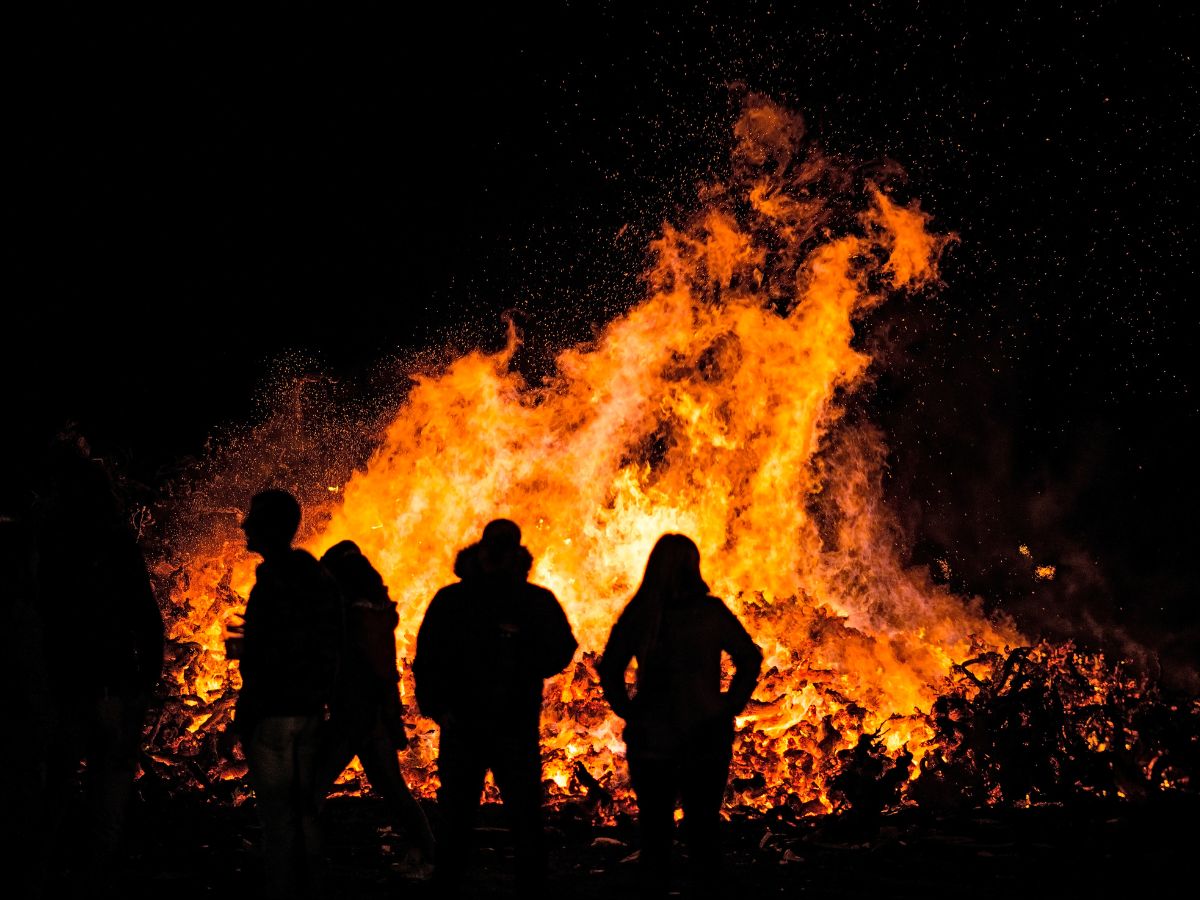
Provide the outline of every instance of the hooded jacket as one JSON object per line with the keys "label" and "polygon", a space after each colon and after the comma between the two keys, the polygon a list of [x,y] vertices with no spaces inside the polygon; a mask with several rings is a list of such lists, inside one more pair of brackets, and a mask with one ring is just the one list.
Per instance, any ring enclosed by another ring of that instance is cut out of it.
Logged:
{"label": "hooded jacket", "polygon": [[462,580],[440,589],[430,603],[419,630],[413,667],[417,703],[422,713],[443,725],[451,720],[485,734],[533,736],[536,741],[545,679],[565,669],[578,646],[563,610],[551,590],[529,583],[520,571],[489,572],[478,563],[476,544],[460,553],[455,568]]}

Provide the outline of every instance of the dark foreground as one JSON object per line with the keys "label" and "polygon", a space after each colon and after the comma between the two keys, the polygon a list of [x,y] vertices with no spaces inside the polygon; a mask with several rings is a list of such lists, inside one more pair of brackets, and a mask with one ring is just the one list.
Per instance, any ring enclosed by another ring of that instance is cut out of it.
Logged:
{"label": "dark foreground", "polygon": [[[1085,800],[1069,805],[1010,810],[984,810],[939,816],[909,809],[885,818],[876,836],[849,833],[833,819],[788,821],[770,816],[737,817],[726,826],[731,900],[762,896],[861,898],[954,898],[964,900],[1138,896],[1186,896],[1195,891],[1200,842],[1200,797],[1166,794],[1138,804]],[[259,894],[258,827],[252,810],[177,798],[154,808],[142,803],[134,813],[129,860],[114,880],[113,896],[168,898],[207,896],[239,897]],[[381,802],[368,798],[334,798],[327,809],[328,897],[431,897],[430,885],[406,875],[400,863],[403,848],[383,827]],[[633,894],[635,831],[628,819],[612,827],[595,827],[581,815],[565,811],[551,815],[553,896],[565,898],[623,898]],[[477,867],[469,883],[477,897],[512,896],[512,861],[500,810],[486,806],[479,833],[481,848]],[[49,896],[76,893],[68,883],[51,883]]]}

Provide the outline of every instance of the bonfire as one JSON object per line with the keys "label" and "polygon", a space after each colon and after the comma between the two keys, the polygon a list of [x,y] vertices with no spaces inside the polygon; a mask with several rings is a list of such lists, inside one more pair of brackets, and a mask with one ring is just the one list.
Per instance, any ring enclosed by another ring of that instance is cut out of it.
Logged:
{"label": "bonfire", "polygon": [[[660,534],[685,532],[701,547],[705,578],[748,627],[766,656],[763,678],[748,709],[739,718],[727,810],[786,810],[797,816],[843,813],[870,817],[905,804],[1054,802],[1078,792],[1114,797],[1188,788],[1195,760],[1166,750],[1170,734],[1194,749],[1200,707],[1161,696],[1143,675],[1072,646],[1041,643],[976,598],[954,595],[926,569],[909,566],[906,536],[882,497],[886,437],[846,406],[871,381],[872,359],[856,339],[856,324],[880,303],[918,303],[939,285],[939,258],[954,240],[892,184],[821,152],[798,115],[760,96],[749,96],[735,125],[722,177],[700,186],[694,215],[666,224],[648,248],[643,300],[598,329],[594,340],[559,351],[551,376],[529,383],[512,364],[522,336],[511,322],[506,348],[417,364],[382,416],[306,419],[300,401],[222,445],[163,501],[151,545],[171,638],[170,692],[151,734],[150,765],[174,787],[239,802],[246,797],[245,767],[229,730],[240,675],[222,640],[244,606],[257,559],[245,553],[238,522],[248,496],[267,485],[288,488],[306,503],[303,545],[318,555],[339,540],[353,539],[380,570],[401,611],[395,645],[409,699],[415,633],[435,589],[452,579],[453,555],[493,517],[518,521],[536,561],[530,578],[559,596],[582,647],[566,674],[547,683],[542,732],[549,802],[582,804],[600,822],[632,807],[619,724],[600,696],[593,662]],[[436,789],[436,729],[410,701],[413,741],[402,762],[417,794],[432,798]],[[368,788],[353,769],[342,776],[346,792]]]}

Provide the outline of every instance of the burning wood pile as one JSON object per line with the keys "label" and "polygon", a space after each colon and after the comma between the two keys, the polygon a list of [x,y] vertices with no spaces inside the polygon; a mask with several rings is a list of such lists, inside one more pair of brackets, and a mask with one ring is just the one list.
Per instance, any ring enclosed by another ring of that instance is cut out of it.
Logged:
{"label": "burning wood pile", "polygon": [[[1105,795],[1195,789],[1197,703],[1174,704],[1133,674],[1068,646],[1035,645],[1016,625],[905,564],[903,533],[882,500],[883,435],[846,411],[846,399],[866,382],[871,359],[856,342],[855,322],[894,294],[917,298],[937,283],[939,256],[953,238],[932,233],[918,205],[897,202],[882,174],[829,158],[807,138],[801,118],[761,97],[750,97],[733,129],[733,151],[683,227],[667,224],[652,246],[646,299],[606,326],[592,342],[560,352],[554,377],[528,385],[511,366],[519,335],[499,354],[475,352],[418,370],[384,422],[367,425],[285,409],[214,451],[203,472],[164,503],[153,566],[170,619],[172,691],[150,736],[150,766],[169,784],[237,802],[247,793],[228,725],[239,681],[236,662],[224,658],[223,632],[244,605],[256,560],[245,553],[237,518],[250,494],[269,483],[287,487],[312,511],[301,538],[315,553],[352,538],[381,571],[401,611],[396,641],[408,698],[415,629],[434,590],[449,578],[455,552],[487,521],[500,515],[518,521],[537,562],[531,578],[559,596],[584,650],[564,675],[548,684],[542,734],[548,791],[557,806],[578,805],[597,822],[611,821],[630,805],[618,725],[600,696],[593,662],[654,541],[667,530],[690,534],[701,547],[706,579],[749,629],[766,655],[764,676],[738,727],[729,809],[800,816],[846,811],[870,826],[882,811],[904,804],[1032,804],[1083,792]],[[404,762],[411,785],[425,797],[436,789],[434,726],[411,709],[415,738]],[[348,772],[347,791],[363,787]]]}
{"label": "burning wood pile", "polygon": [[1081,653],[1070,643],[1014,649],[1006,655],[990,652],[955,665],[949,688],[933,704],[930,719],[937,750],[922,759],[921,774],[908,791],[911,801],[930,807],[1061,802],[1083,793],[1101,797],[1140,798],[1156,790],[1192,790],[1200,749],[1200,701],[1194,698],[1170,698],[1150,679],[1108,664],[1100,655]]}

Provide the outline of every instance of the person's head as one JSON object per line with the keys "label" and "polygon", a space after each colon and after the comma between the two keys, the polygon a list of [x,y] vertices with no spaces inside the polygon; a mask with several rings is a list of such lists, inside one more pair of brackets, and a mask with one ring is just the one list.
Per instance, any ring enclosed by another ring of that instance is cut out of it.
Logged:
{"label": "person's head", "polygon": [[355,542],[347,539],[339,542],[325,551],[320,561],[333,576],[340,587],[344,603],[356,605],[364,602],[373,606],[382,606],[391,603],[388,591],[381,574],[377,571]]}
{"label": "person's head", "polygon": [[246,545],[248,550],[265,556],[272,553],[289,548],[301,522],[301,507],[296,498],[285,490],[269,489],[256,494],[252,499],[249,510],[241,525],[246,537]]}
{"label": "person's head", "polygon": [[363,556],[360,547],[353,541],[348,539],[339,542],[325,551],[321,558],[321,562],[326,565],[334,565]]}
{"label": "person's head", "polygon": [[527,576],[532,564],[532,557],[529,552],[521,543],[521,531],[516,523],[507,519],[496,519],[487,524],[477,545],[477,560],[482,572],[487,574],[523,578]]}
{"label": "person's head", "polygon": [[642,580],[634,599],[661,605],[675,599],[708,592],[708,587],[701,576],[699,550],[695,543],[684,534],[668,533],[661,536],[650,553]]}
{"label": "person's head", "polygon": [[111,472],[103,461],[92,456],[90,443],[71,425],[58,433],[48,447],[44,459],[44,469],[47,480],[48,494],[59,517],[72,520],[81,527],[94,527],[99,524],[117,521],[119,514],[119,503]]}

